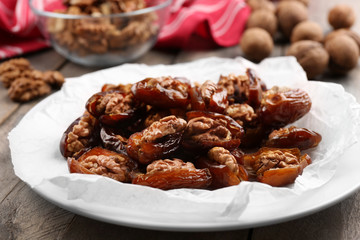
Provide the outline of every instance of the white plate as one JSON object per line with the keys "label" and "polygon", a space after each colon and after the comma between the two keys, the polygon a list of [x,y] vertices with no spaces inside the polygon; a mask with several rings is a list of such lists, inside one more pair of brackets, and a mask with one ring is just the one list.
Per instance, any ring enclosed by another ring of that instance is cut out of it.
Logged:
{"label": "white plate", "polygon": [[[359,142],[349,148],[357,139],[360,134],[360,107],[353,97],[345,92],[341,86],[335,84],[308,82],[304,73],[294,58],[281,58],[271,59],[257,66],[242,59],[228,59],[210,58],[191,63],[168,66],[163,65],[150,67],[136,64],[129,64],[85,75],[79,78],[68,79],[62,90],[45,99],[28,112],[18,125],[9,134],[10,147],[15,173],[38,193],[46,199],[63,208],[78,214],[103,221],[126,226],[164,230],[207,231],[248,228],[286,221],[318,211],[343,199],[358,189],[360,184],[360,175],[351,170],[360,167],[357,157],[360,153]],[[59,151],[59,144],[62,133],[73,120],[82,114],[86,100],[105,83],[134,82],[150,76],[170,75],[175,76],[184,76],[200,82],[210,79],[216,81],[220,74],[243,73],[246,67],[254,67],[268,85],[285,85],[293,87],[305,86],[313,100],[313,108],[307,116],[297,123],[298,126],[308,127],[321,133],[324,138],[319,147],[309,152],[314,161],[292,185],[285,188],[273,188],[264,184],[244,182],[239,185],[214,191],[181,189],[166,191],[140,186],[120,183],[108,178],[93,175],[69,174],[66,163]]]}
{"label": "white plate", "polygon": [[66,199],[62,199],[63,194],[55,191],[51,191],[47,188],[43,189],[39,188],[35,189],[37,193],[49,201],[63,208],[80,215],[109,223],[132,227],[157,230],[192,231],[209,231],[226,230],[243,229],[274,224],[292,220],[317,212],[333,205],[341,201],[357,191],[360,186],[360,175],[352,169],[359,169],[360,165],[359,157],[360,151],[360,143],[357,143],[342,155],[343,162],[332,179],[325,185],[319,188],[305,193],[300,196],[294,197],[289,199],[285,198],[275,205],[271,204],[265,204],[260,207],[255,205],[249,204],[247,209],[243,212],[241,218],[235,221],[211,222],[192,221],[188,220],[185,222],[182,221],[174,222],[167,219],[154,219],[146,214],[138,216],[125,213],[113,215],[98,211],[93,213],[90,209],[73,207],[68,203]]}

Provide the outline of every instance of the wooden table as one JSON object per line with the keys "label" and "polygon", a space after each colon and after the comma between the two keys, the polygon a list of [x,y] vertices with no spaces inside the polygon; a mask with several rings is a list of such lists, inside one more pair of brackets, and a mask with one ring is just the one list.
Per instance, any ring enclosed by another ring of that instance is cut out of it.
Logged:
{"label": "wooden table", "polygon": [[[254,240],[263,239],[322,239],[326,240],[337,239],[360,239],[360,195],[359,191],[341,202],[334,205],[325,210],[299,219],[270,226],[233,231],[192,233],[184,232],[167,232],[137,229],[109,224],[86,218],[64,210],[48,202],[39,196],[15,175],[13,170],[7,136],[9,132],[33,106],[37,104],[40,100],[22,104],[15,103],[9,100],[6,90],[0,86],[0,216],[0,239],[175,239],[250,239]],[[153,50],[135,62],[152,65],[157,64],[171,64],[190,61],[206,57],[215,56],[232,58],[243,55],[238,46],[207,51],[182,51],[166,52]],[[56,53],[51,48],[25,56],[36,69],[43,70],[58,70],[67,77],[79,76],[99,69],[79,66],[68,61]],[[310,18],[320,23],[326,31],[330,30],[326,19],[328,9],[337,2],[345,2],[354,7],[360,19],[360,10],[356,0],[341,1],[337,0],[328,1],[324,0],[310,0]],[[327,74],[318,79],[323,81],[341,83],[360,103],[360,65],[346,76],[335,78]],[[278,45],[273,52],[273,56],[283,55],[287,47]],[[358,19],[354,28],[359,33],[360,22]]]}

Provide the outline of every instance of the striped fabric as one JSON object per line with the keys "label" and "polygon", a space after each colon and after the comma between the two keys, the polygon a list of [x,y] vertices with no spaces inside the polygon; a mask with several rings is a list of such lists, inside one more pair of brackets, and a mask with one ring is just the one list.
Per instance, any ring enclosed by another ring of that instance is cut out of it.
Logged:
{"label": "striped fabric", "polygon": [[[245,26],[247,18],[250,14],[250,8],[245,4],[244,0],[174,0],[171,9],[171,14],[159,37],[157,47],[166,48],[206,48],[220,46],[231,46],[238,43]],[[0,59],[3,59],[38,50],[48,46],[47,42],[43,39],[36,25],[36,18],[30,9],[28,0],[0,0]],[[61,0],[46,0],[43,7],[46,8]]]}
{"label": "striped fabric", "polygon": [[36,20],[34,15],[30,9],[28,0],[0,0],[0,59],[3,59],[23,54],[29,52],[38,50],[48,46],[44,39],[42,38],[40,33],[36,25]]}
{"label": "striped fabric", "polygon": [[244,0],[174,0],[171,10],[170,18],[160,34],[157,46],[162,47],[187,48],[194,48],[210,46],[231,46],[237,44],[245,27],[246,21],[250,14],[250,8],[246,5]]}

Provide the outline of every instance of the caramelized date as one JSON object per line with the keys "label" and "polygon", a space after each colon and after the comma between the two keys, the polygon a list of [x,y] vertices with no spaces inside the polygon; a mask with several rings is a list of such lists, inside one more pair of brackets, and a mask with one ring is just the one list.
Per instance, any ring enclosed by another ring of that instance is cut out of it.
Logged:
{"label": "caramelized date", "polygon": [[247,69],[246,75],[237,75],[231,74],[227,76],[221,75],[217,85],[227,90],[228,97],[229,103],[246,103],[254,108],[258,108],[260,105],[262,97],[262,93],[263,89],[267,89],[265,85],[255,73],[252,69]]}
{"label": "caramelized date", "polygon": [[301,156],[299,148],[286,149],[274,148],[270,148],[264,147],[257,152],[253,154],[248,154],[244,156],[244,160],[245,166],[252,170],[256,176],[258,181],[277,187],[284,186],[293,183],[298,176],[301,175],[304,168],[311,163],[311,159],[309,155],[305,154]]}
{"label": "caramelized date", "polygon": [[230,103],[242,103],[246,101],[247,97],[247,87],[249,83],[249,79],[248,76],[244,75],[239,75],[237,76],[233,74],[229,74],[231,75],[225,76],[221,75],[220,77],[217,85],[227,90],[228,99]]}
{"label": "caramelized date", "polygon": [[269,138],[264,146],[270,147],[285,148],[299,148],[300,150],[304,150],[309,148],[316,147],[322,139],[321,135],[313,131],[309,130],[305,128],[300,128],[293,126],[287,128],[282,128],[278,130],[274,130],[269,136]]}
{"label": "caramelized date", "polygon": [[267,138],[272,129],[272,128],[261,123],[258,123],[256,126],[252,127],[245,128],[245,133],[242,139],[240,147],[245,148],[252,148],[261,146],[263,143]]}
{"label": "caramelized date", "polygon": [[227,150],[221,147],[214,147],[208,152],[207,157],[200,157],[196,163],[199,168],[208,168],[212,176],[212,183],[210,187],[213,189],[215,189],[234,185],[238,185],[242,181],[248,180],[248,175],[245,169],[242,165],[239,165],[235,157]]}
{"label": "caramelized date", "polygon": [[131,182],[131,172],[137,168],[137,164],[131,159],[128,156],[105,149],[99,147],[95,147],[81,155],[77,160],[74,158],[68,158],[68,166],[71,173],[94,174],[105,176],[121,182]]}
{"label": "caramelized date", "polygon": [[122,93],[126,93],[126,94],[131,92],[131,90],[132,84],[125,84],[127,85],[120,84],[116,85],[112,84],[104,84],[101,89],[101,92],[113,91],[114,90],[118,91]]}
{"label": "caramelized date", "polygon": [[99,119],[101,123],[112,126],[116,125],[118,123],[126,121],[131,119],[139,108],[133,98],[132,93],[128,94],[122,93],[118,91],[110,91],[106,92],[101,92],[97,93],[90,97],[86,104],[86,109],[94,116]]}
{"label": "caramelized date", "polygon": [[92,146],[96,143],[98,138],[97,133],[99,126],[98,121],[86,111],[83,115],[74,121],[63,134],[62,138],[60,142],[60,152],[65,158],[70,157],[79,152],[87,148]]}
{"label": "caramelized date", "polygon": [[226,107],[228,106],[227,93],[226,89],[222,88],[218,86],[214,83],[210,81],[206,81],[199,87],[194,87],[190,90],[191,104],[191,109],[201,111],[208,111],[212,112],[223,113]]}
{"label": "caramelized date", "polygon": [[304,91],[300,89],[292,89],[284,88],[274,87],[269,90],[265,92],[264,97],[261,104],[260,111],[260,117],[262,122],[267,125],[278,128],[294,122],[302,117],[309,112],[312,104],[309,95]]}
{"label": "caramelized date", "polygon": [[114,129],[103,127],[102,127],[100,131],[100,137],[103,147],[110,150],[120,153],[127,154],[126,151],[126,149],[127,139],[121,135],[116,133]]}
{"label": "caramelized date", "polygon": [[[67,158],[70,173],[77,173],[102,175],[123,182],[127,182],[166,190],[178,188],[202,188],[215,189],[240,184],[241,181],[257,181],[278,187],[293,183],[307,165],[311,164],[311,158],[307,154],[301,155],[300,150],[316,147],[321,140],[321,135],[308,129],[295,127],[283,128],[289,124],[295,122],[309,112],[312,104],[309,96],[304,90],[275,87],[268,89],[252,69],[247,69],[245,75],[235,75],[221,76],[217,84],[207,81],[202,84],[195,83],[192,88],[189,79],[168,77],[147,78],[134,84],[106,84],[102,86],[101,91],[90,97],[86,104],[86,112],[69,126],[63,136],[60,146],[61,153]],[[247,155],[240,149],[257,147],[258,151]]]}
{"label": "caramelized date", "polygon": [[177,159],[171,160],[168,159],[164,160],[159,160],[155,161],[147,166],[147,174],[138,175],[132,182],[134,184],[144,185],[165,190],[180,188],[207,188],[211,183],[211,177],[210,173],[208,169],[196,169],[193,164],[189,162],[185,163],[181,159]]}
{"label": "caramelized date", "polygon": [[249,105],[245,103],[243,104],[233,104],[227,107],[225,110],[224,114],[234,119],[237,123],[243,127],[252,126],[257,119],[257,114],[255,113],[253,108]]}
{"label": "caramelized date", "polygon": [[182,78],[162,77],[157,78],[147,78],[134,84],[132,88],[132,91],[136,99],[140,101],[155,107],[162,108],[186,108],[189,103],[189,95],[190,83],[188,79]]}
{"label": "caramelized date", "polygon": [[181,138],[184,130],[186,126],[186,121],[180,118],[173,116],[168,116],[157,121],[153,123],[147,128],[140,132],[135,133],[131,135],[128,141],[127,150],[128,155],[132,158],[138,161],[142,164],[148,164],[153,161],[164,157],[177,150],[180,145]]}
{"label": "caramelized date", "polygon": [[181,118],[185,119],[186,117],[186,111],[183,109],[176,108],[166,109],[160,109],[152,108],[147,114],[147,115],[144,121],[144,125],[145,127],[149,127],[152,123],[160,120],[160,119],[170,115],[173,115],[179,118]]}
{"label": "caramelized date", "polygon": [[237,148],[233,150],[232,149],[231,153],[235,158],[238,164],[240,165],[244,165],[244,161],[243,156],[244,158],[244,153],[241,149],[240,151],[240,148]]}
{"label": "caramelized date", "polygon": [[257,108],[260,106],[262,98],[262,89],[265,88],[266,88],[265,85],[255,73],[254,70],[250,69],[247,69],[246,73],[249,79],[249,82],[247,99],[246,103],[253,107],[253,108]]}
{"label": "caramelized date", "polygon": [[221,114],[204,112],[197,111],[187,112],[188,123],[184,133],[184,136],[182,144],[185,149],[192,150],[196,149],[201,150],[207,150],[213,147],[218,146],[223,147],[227,149],[233,149],[237,148],[240,144],[241,140],[240,140],[244,132],[242,127],[238,124],[231,118],[227,116]]}

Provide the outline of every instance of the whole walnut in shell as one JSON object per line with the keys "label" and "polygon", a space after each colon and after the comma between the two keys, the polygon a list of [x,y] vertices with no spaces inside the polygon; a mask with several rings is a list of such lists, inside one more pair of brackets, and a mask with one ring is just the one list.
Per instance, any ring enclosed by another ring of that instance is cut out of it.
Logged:
{"label": "whole walnut in shell", "polygon": [[284,1],[279,3],[277,10],[277,16],[280,29],[284,35],[288,38],[290,38],[292,32],[295,26],[299,23],[308,19],[308,11],[307,7],[303,4],[297,1]]}
{"label": "whole walnut in shell", "polygon": [[274,36],[277,30],[277,19],[274,13],[265,9],[261,9],[252,13],[249,18],[247,22],[247,28],[251,28],[258,27],[263,29],[267,31],[270,35]]}
{"label": "whole walnut in shell", "polygon": [[280,0],[283,1],[297,1],[302,3],[306,6],[310,5],[309,4],[309,0]]}
{"label": "whole walnut in shell", "polygon": [[310,40],[304,40],[293,43],[287,51],[286,55],[291,56],[295,56],[300,65],[301,65],[306,73],[308,78],[311,79],[323,73],[327,67],[329,59],[329,55],[322,45],[318,42]]}
{"label": "whole walnut in shell", "polygon": [[263,29],[259,28],[250,28],[245,31],[242,37],[240,44],[241,48],[245,54],[247,58],[248,58],[253,61],[257,62],[262,60],[270,55],[272,51],[274,43],[272,38],[268,32]]}
{"label": "whole walnut in shell", "polygon": [[355,15],[354,11],[350,6],[343,4],[339,4],[335,6],[329,11],[328,18],[329,23],[334,29],[345,28],[349,28],[354,24],[355,20]]}
{"label": "whole walnut in shell", "polygon": [[335,37],[341,35],[346,35],[352,38],[357,44],[359,48],[359,52],[360,50],[360,35],[353,31],[349,29],[344,29],[344,28],[336,30],[335,30],[326,35],[324,41],[326,45],[326,42]]}
{"label": "whole walnut in shell", "polygon": [[340,35],[331,39],[326,42],[325,47],[330,56],[329,67],[332,72],[340,74],[344,74],[356,67],[358,61],[359,55],[359,50],[358,46],[354,40],[350,37],[346,35]]}
{"label": "whole walnut in shell", "polygon": [[250,7],[252,11],[253,12],[254,12],[260,9],[264,9],[273,12],[275,12],[275,7],[274,3],[268,0],[247,0],[246,2]]}
{"label": "whole walnut in shell", "polygon": [[304,21],[298,24],[297,24],[293,30],[291,37],[291,43],[296,42],[302,40],[311,40],[319,42],[322,42],[324,37],[323,31],[321,27],[318,23],[311,21]]}

